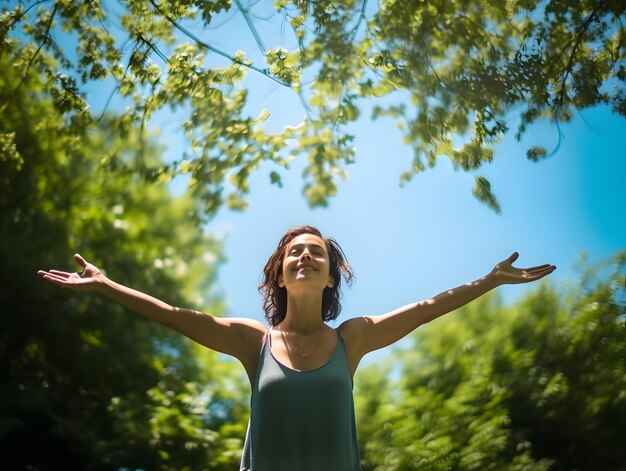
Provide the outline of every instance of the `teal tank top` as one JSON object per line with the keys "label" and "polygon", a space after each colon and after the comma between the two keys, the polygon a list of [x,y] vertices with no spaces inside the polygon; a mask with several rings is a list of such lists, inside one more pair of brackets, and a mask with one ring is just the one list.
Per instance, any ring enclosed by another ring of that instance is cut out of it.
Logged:
{"label": "teal tank top", "polygon": [[268,331],[262,346],[251,396],[251,411],[240,470],[247,471],[360,471],[360,464],[355,422],[352,378],[343,339],[337,330],[338,337],[334,352],[326,363],[317,369],[302,371],[294,370],[280,363],[271,352],[271,338]]}

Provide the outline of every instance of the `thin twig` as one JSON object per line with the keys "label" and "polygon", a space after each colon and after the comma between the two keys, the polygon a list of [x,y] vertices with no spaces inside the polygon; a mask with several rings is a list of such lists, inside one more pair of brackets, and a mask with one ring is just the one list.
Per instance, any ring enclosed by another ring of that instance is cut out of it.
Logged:
{"label": "thin twig", "polygon": [[14,25],[18,22],[33,8],[41,4],[46,3],[53,1],[54,0],[41,0],[34,3],[34,4],[30,6],[19,15],[15,17],[14,21],[10,24],[9,29],[12,29]]}
{"label": "thin twig", "polygon": [[25,81],[28,75],[30,69],[39,53],[44,46],[50,39],[50,31],[56,12],[57,12],[58,4],[55,4],[53,9],[50,15],[50,20],[47,25],[44,37],[41,43],[33,55],[30,59],[28,63],[25,71],[17,86],[12,92],[7,100],[0,109],[0,111],[4,111],[11,102]]}
{"label": "thin twig", "polygon": [[558,96],[557,110],[563,102],[565,94],[565,84],[568,78],[572,71],[574,58],[576,52],[582,41],[582,39],[590,25],[594,17],[598,12],[598,10],[594,10],[585,20],[579,33],[574,44],[562,77],[561,85]]}
{"label": "thin twig", "polygon": [[177,29],[194,41],[200,46],[210,51],[223,57],[236,64],[240,65],[263,75],[279,84],[288,88],[293,89],[290,85],[277,78],[272,76],[263,70],[251,64],[236,58],[223,51],[204,42],[163,12],[159,6],[152,0],[150,0],[150,4],[169,22]]}
{"label": "thin twig", "polygon": [[365,11],[367,7],[368,1],[369,0],[363,0],[362,3],[360,11],[358,20],[351,32],[351,35],[350,42],[354,41],[358,32],[358,30],[362,22],[365,18]]}
{"label": "thin twig", "polygon": [[169,59],[162,51],[160,51],[156,45],[155,45],[141,34],[139,34],[138,38],[152,50],[166,65]]}
{"label": "thin twig", "polygon": [[234,2],[241,13],[256,42],[260,50],[261,54],[265,56],[267,49],[253,23],[250,18],[247,10],[243,6],[239,0],[234,0]]}
{"label": "thin twig", "polygon": [[[108,108],[115,94],[119,90],[120,86],[119,81],[109,96],[103,109],[97,121],[98,123],[103,119]],[[130,40],[130,38],[128,38],[120,48],[122,51],[126,46]],[[126,67],[123,77],[127,75],[128,70],[130,67],[130,60]]]}

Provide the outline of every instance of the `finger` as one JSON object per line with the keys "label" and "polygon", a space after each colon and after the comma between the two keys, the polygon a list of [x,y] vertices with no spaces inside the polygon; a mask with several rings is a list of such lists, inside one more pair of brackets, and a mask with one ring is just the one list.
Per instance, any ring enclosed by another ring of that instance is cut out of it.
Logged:
{"label": "finger", "polygon": [[74,256],[75,261],[83,268],[85,268],[87,264],[86,260],[79,254],[77,252]]}
{"label": "finger", "polygon": [[58,285],[64,287],[68,285],[66,279],[54,276],[54,275],[47,274],[43,276],[43,279],[50,282]]}
{"label": "finger", "polygon": [[68,277],[71,276],[71,273],[63,271],[55,270],[50,270],[49,273],[52,274],[60,276]]}
{"label": "finger", "polygon": [[519,254],[518,252],[514,252],[509,258],[508,256],[507,262],[511,263],[511,264],[517,260],[519,256]]}
{"label": "finger", "polygon": [[553,266],[549,264],[544,264],[542,265],[536,266],[522,269],[528,272],[536,271],[537,270],[541,270]]}
{"label": "finger", "polygon": [[38,270],[37,274],[43,277],[47,275],[52,275],[56,277],[69,276],[70,274],[65,272],[61,272],[54,270],[47,271],[43,270]]}
{"label": "finger", "polygon": [[553,272],[556,268],[555,266],[549,266],[543,269],[539,270],[538,270],[532,273],[529,273],[528,276],[534,280],[537,279],[541,278]]}

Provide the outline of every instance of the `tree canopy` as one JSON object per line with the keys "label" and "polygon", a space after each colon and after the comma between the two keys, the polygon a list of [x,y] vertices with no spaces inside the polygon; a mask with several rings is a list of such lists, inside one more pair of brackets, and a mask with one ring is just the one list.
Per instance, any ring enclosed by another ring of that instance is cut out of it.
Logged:
{"label": "tree canopy", "polygon": [[[233,208],[244,208],[249,176],[263,164],[272,183],[281,185],[281,173],[292,157],[308,159],[304,171],[304,193],[311,205],[324,205],[337,190],[337,180],[345,176],[345,166],[356,159],[349,125],[358,119],[364,107],[373,107],[372,118],[393,117],[404,132],[404,141],[414,149],[413,165],[399,177],[403,183],[446,156],[457,170],[475,172],[494,158],[494,145],[512,128],[518,138],[539,118],[553,121],[560,140],[559,123],[570,119],[574,111],[604,103],[626,117],[624,3],[618,0],[591,0],[572,2],[558,0],[456,1],[385,0],[375,5],[367,0],[246,2],[242,1],[60,1],[11,2],[0,18],[0,47],[17,73],[26,79],[30,68],[46,74],[46,91],[58,102],[69,120],[95,118],[89,115],[87,85],[101,82],[129,108],[117,125],[121,133],[133,122],[146,130],[155,113],[166,108],[183,110],[180,132],[188,137],[187,155],[148,168],[142,158],[126,163],[127,170],[165,180],[181,174],[189,176],[189,188],[211,215],[224,203]],[[305,118],[274,133],[265,130],[262,123],[273,110],[250,110],[246,105],[249,90],[258,82],[244,78],[271,81],[299,96]],[[227,51],[213,46],[212,27],[234,13],[242,16],[248,29],[260,51]],[[476,174],[473,194],[497,211],[500,207],[487,179]],[[282,32],[280,38],[263,36],[258,25],[272,20]],[[535,161],[549,154],[540,144],[528,149],[527,158]],[[115,155],[105,160],[105,164],[117,166]]]}
{"label": "tree canopy", "polygon": [[205,234],[199,223],[199,209],[189,196],[172,197],[165,183],[147,183],[135,173],[110,173],[100,165],[104,154],[111,152],[124,162],[141,146],[146,146],[147,166],[159,163],[160,150],[153,141],[142,142],[135,127],[122,139],[115,124],[103,121],[97,131],[79,120],[68,122],[46,89],[46,81],[32,72],[17,90],[21,78],[7,63],[7,54],[0,55],[0,99],[14,103],[0,114],[4,141],[0,164],[0,306],[0,446],[3,469],[117,469],[121,467],[153,469],[234,469],[242,447],[246,416],[244,375],[229,363],[217,362],[218,356],[165,328],[136,317],[100,296],[72,292],[43,284],[36,274],[38,269],[56,267],[74,271],[70,256],[79,251],[87,258],[105,269],[112,278],[150,292],[175,305],[191,305],[217,316],[223,313],[221,301],[211,288],[221,259],[221,242]]}

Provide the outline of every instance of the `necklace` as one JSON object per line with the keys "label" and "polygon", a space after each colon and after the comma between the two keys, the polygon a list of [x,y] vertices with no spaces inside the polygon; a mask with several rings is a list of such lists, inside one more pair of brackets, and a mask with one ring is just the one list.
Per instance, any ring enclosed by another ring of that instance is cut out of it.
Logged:
{"label": "necklace", "polygon": [[[317,340],[313,346],[313,348],[309,354],[308,350],[312,346],[308,345],[303,348],[295,339],[296,338],[291,338],[292,334],[287,335],[286,332],[281,330],[281,334],[286,345],[287,344],[291,344],[295,345],[298,353],[301,358],[306,358],[314,354],[321,340],[321,335],[317,334]],[[289,342],[286,342],[287,338],[289,338]]]}

